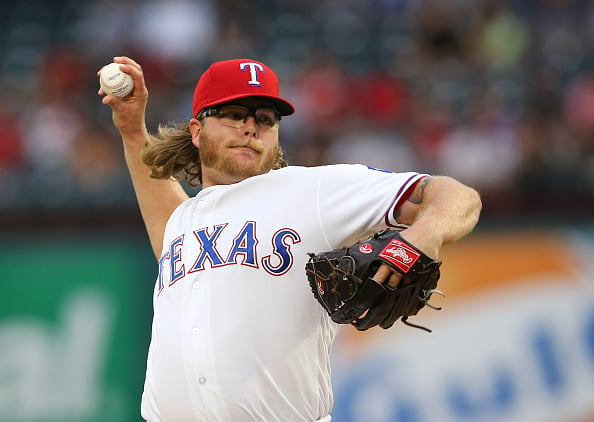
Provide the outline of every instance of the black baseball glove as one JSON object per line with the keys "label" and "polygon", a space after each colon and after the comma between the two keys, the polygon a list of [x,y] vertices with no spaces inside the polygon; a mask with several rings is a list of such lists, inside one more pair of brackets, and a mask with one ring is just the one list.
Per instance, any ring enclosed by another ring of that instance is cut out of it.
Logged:
{"label": "black baseball glove", "polygon": [[[444,294],[436,289],[439,278],[441,261],[434,260],[401,237],[399,230],[385,229],[374,234],[365,241],[356,243],[352,246],[317,254],[309,253],[310,258],[305,268],[310,285],[316,298],[336,323],[352,324],[359,330],[365,330],[377,325],[385,329],[389,328],[400,318],[402,323],[431,332],[430,329],[407,322],[408,317],[415,315],[426,305],[434,309],[441,309],[427,303],[433,293]],[[387,283],[381,284],[372,278],[382,263],[386,264],[404,276],[397,288],[390,288]]]}

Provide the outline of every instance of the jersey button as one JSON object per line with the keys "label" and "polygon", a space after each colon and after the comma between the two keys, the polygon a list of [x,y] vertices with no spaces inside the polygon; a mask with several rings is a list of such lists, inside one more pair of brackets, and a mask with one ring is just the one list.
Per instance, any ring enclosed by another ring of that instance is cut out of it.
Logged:
{"label": "jersey button", "polygon": [[200,384],[205,384],[206,382],[206,378],[202,377],[201,376],[198,380]]}
{"label": "jersey button", "polygon": [[198,282],[194,282],[192,285],[192,286],[194,289],[198,289],[200,287],[200,283]]}
{"label": "jersey button", "polygon": [[194,327],[192,330],[192,334],[197,335],[199,334],[200,330],[198,327]]}

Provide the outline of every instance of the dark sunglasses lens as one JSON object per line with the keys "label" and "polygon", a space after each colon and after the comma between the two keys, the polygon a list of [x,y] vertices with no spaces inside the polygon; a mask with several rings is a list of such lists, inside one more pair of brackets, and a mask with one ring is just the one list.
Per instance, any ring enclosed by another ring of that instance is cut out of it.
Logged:
{"label": "dark sunglasses lens", "polygon": [[271,128],[280,120],[280,116],[276,110],[271,108],[263,108],[251,109],[241,106],[230,105],[222,107],[219,110],[217,116],[221,124],[231,127],[240,128],[244,125],[248,117],[253,115],[258,125],[264,128]]}

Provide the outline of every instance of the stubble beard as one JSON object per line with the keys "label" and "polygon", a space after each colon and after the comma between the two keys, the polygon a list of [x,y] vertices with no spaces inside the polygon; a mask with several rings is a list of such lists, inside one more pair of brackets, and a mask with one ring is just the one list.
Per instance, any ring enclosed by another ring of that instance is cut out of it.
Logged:
{"label": "stubble beard", "polygon": [[200,146],[199,150],[201,163],[202,167],[209,167],[220,173],[242,180],[246,178],[266,173],[271,170],[279,150],[278,144],[272,149],[267,151],[262,147],[262,152],[263,156],[260,160],[247,162],[243,160],[239,160],[231,156],[219,156],[216,146],[217,141],[212,139],[204,130],[199,135]]}

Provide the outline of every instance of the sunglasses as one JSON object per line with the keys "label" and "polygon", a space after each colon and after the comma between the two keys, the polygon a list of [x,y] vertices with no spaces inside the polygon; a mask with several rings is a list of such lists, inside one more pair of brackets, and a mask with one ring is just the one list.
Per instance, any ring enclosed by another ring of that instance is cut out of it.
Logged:
{"label": "sunglasses", "polygon": [[203,110],[195,117],[199,120],[209,116],[217,117],[218,121],[223,125],[234,128],[239,129],[243,127],[250,116],[253,116],[258,126],[264,129],[270,129],[279,123],[281,119],[281,115],[276,109],[267,107],[259,107],[253,108],[237,105],[224,105],[222,106],[210,107]]}

